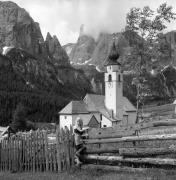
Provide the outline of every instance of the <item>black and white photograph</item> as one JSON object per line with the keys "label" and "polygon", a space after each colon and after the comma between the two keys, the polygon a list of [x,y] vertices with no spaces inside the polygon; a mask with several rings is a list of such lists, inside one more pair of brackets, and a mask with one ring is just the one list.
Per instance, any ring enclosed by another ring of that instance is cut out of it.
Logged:
{"label": "black and white photograph", "polygon": [[171,0],[29,0],[0,0],[0,180],[176,180],[176,0]]}

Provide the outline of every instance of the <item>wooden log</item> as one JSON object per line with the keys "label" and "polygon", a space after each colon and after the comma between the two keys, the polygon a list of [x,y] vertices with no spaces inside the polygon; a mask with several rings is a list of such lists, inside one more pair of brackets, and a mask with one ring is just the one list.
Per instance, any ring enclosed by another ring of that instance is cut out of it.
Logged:
{"label": "wooden log", "polygon": [[119,153],[119,148],[113,147],[109,146],[111,147],[108,146],[106,147],[101,147],[98,149],[86,149],[85,155],[86,154],[96,154],[111,153]]}
{"label": "wooden log", "polygon": [[46,167],[46,171],[49,171],[49,164],[48,151],[48,143],[47,132],[44,133],[44,137],[45,141],[44,139],[45,147],[45,159]]}
{"label": "wooden log", "polygon": [[33,146],[32,141],[33,141],[32,134],[32,130],[30,133],[30,171],[34,170],[33,169],[33,157],[32,154],[33,156],[32,149],[33,151],[32,147],[33,148],[32,144]]}
{"label": "wooden log", "polygon": [[0,170],[2,173],[2,139],[0,142]]}
{"label": "wooden log", "polygon": [[144,129],[150,128],[153,127],[168,126],[176,126],[176,120],[174,119],[167,119],[165,120],[156,121],[150,122],[142,123],[131,125],[125,126],[121,125],[120,128],[118,124],[118,126],[115,126],[112,128],[117,129],[117,131],[138,131]]}
{"label": "wooden log", "polygon": [[42,149],[43,151],[42,146],[42,131],[40,131],[40,171],[42,171],[42,156],[43,158],[42,154],[43,155]]}
{"label": "wooden log", "polygon": [[164,155],[176,153],[176,148],[171,146],[172,147],[164,148],[121,148],[119,149],[119,153],[121,156],[136,157],[149,157],[159,155]]}
{"label": "wooden log", "polygon": [[62,170],[66,170],[66,159],[65,155],[66,149],[65,137],[65,133],[62,127],[61,129],[61,147],[62,161]]}
{"label": "wooden log", "polygon": [[17,157],[18,159],[17,155],[18,151],[17,146],[17,138],[15,135],[14,140],[14,153],[15,163],[15,167],[14,171],[17,172],[18,170],[18,166],[17,168],[18,164],[17,161],[18,163],[18,161]]}
{"label": "wooden log", "polygon": [[101,139],[87,139],[83,141],[87,144],[94,144],[109,143],[127,142],[140,141],[144,141],[159,140],[176,140],[176,134],[166,134],[162,135],[149,135],[137,136],[133,136],[118,138]]}
{"label": "wooden log", "polygon": [[71,165],[73,168],[75,164],[74,159],[75,161],[75,145],[74,140],[75,142],[73,132],[73,128],[70,124],[70,151],[71,161]]}
{"label": "wooden log", "polygon": [[107,127],[109,128],[93,128],[88,130],[88,135],[89,139],[102,138],[118,138],[128,136],[134,135],[135,134],[135,130],[130,130],[127,128],[118,129],[120,128]]}
{"label": "wooden log", "polygon": [[5,139],[4,143],[5,157],[5,171],[7,171],[7,156],[8,158],[7,153],[7,139]]}
{"label": "wooden log", "polygon": [[57,127],[56,134],[56,143],[57,157],[57,164],[58,170],[60,173],[62,169],[61,168],[61,144],[60,140],[61,142],[60,135],[60,127]]}
{"label": "wooden log", "polygon": [[0,142],[0,171],[2,171],[1,166],[1,164],[2,160],[1,162],[2,158],[1,156],[2,148],[2,139]]}
{"label": "wooden log", "polygon": [[2,140],[1,143],[1,171],[4,171],[3,167],[4,165],[4,140]]}
{"label": "wooden log", "polygon": [[176,120],[170,119],[162,121],[154,121],[153,123],[153,127],[164,126],[176,126]]}
{"label": "wooden log", "polygon": [[42,131],[42,171],[45,171],[45,156],[44,143],[44,131]]}
{"label": "wooden log", "polygon": [[5,151],[4,142],[4,138],[2,141],[2,171],[6,170],[4,168],[4,167],[5,163],[4,165],[5,160],[4,156],[5,158]]}
{"label": "wooden log", "polygon": [[97,163],[97,162],[101,164],[107,164],[118,165],[120,163],[126,163],[141,164],[156,165],[160,165],[176,166],[176,161],[175,159],[165,158],[166,159],[160,158],[125,158],[121,156],[100,156],[92,155],[83,156],[86,163]]}
{"label": "wooden log", "polygon": [[176,130],[176,126],[162,126],[158,127],[154,127],[143,129],[138,132],[138,135],[152,135],[167,134],[175,134]]}
{"label": "wooden log", "polygon": [[65,130],[65,138],[66,142],[65,140],[66,144],[67,147],[66,148],[66,158],[67,166],[67,170],[70,170],[71,165],[70,164],[70,136],[68,127],[66,125]]}
{"label": "wooden log", "polygon": [[31,136],[32,138],[32,171],[35,172],[35,135],[33,131],[32,132]]}

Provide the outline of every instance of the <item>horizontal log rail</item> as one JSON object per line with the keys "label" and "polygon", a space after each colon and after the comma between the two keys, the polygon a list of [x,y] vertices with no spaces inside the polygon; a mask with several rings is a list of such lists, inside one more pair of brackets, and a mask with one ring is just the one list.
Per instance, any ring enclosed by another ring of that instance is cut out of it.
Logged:
{"label": "horizontal log rail", "polygon": [[176,140],[176,134],[166,134],[162,135],[147,135],[137,136],[133,136],[118,138],[101,139],[87,139],[83,141],[87,144],[96,144],[111,143],[126,142],[140,141],[144,141],[159,140]]}
{"label": "horizontal log rail", "polygon": [[174,145],[172,148],[172,146],[168,148],[120,148],[119,151],[119,155],[123,156],[132,157],[148,157],[160,155],[175,154],[176,154],[176,148]]}
{"label": "horizontal log rail", "polygon": [[143,164],[160,165],[165,165],[176,166],[176,159],[164,158],[166,159],[162,158],[125,158],[121,156],[102,156],[90,155],[86,155],[88,156],[84,156],[84,159],[86,163],[92,163],[90,162],[94,163],[98,162],[100,163],[102,162],[113,165],[118,165],[118,163],[128,163],[139,164]]}
{"label": "horizontal log rail", "polygon": [[119,148],[113,147],[103,147],[102,149],[102,147],[99,149],[87,149],[85,153],[86,154],[96,154],[111,153],[119,153]]}
{"label": "horizontal log rail", "polygon": [[140,133],[141,132],[147,130],[150,132],[150,129],[156,128],[160,128],[158,129],[165,127],[166,129],[168,128],[172,128],[176,127],[176,119],[168,119],[164,120],[151,122],[147,122],[133,125],[125,126],[116,126],[105,128],[93,128],[88,131],[89,139],[102,138],[118,138],[131,136],[136,134],[137,131],[139,135]]}

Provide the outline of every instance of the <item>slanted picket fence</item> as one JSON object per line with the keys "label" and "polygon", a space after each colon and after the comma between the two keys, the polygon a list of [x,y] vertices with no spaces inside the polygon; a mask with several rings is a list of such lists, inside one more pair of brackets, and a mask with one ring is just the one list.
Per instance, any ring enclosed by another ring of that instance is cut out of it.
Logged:
{"label": "slanted picket fence", "polygon": [[60,130],[58,127],[56,134],[52,137],[47,131],[32,131],[29,133],[20,132],[13,136],[9,138],[5,138],[1,140],[0,147],[0,171],[10,171],[14,172],[21,171],[30,171],[34,172],[41,171],[52,171],[56,172],[58,171],[69,170],[74,164],[74,149],[73,130],[71,126],[70,131],[68,128]]}

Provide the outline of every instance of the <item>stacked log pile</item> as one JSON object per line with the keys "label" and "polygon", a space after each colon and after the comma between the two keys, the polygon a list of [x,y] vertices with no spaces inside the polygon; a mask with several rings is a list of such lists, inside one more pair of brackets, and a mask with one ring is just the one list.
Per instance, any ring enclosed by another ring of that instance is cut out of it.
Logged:
{"label": "stacked log pile", "polygon": [[176,120],[169,120],[168,120],[137,124],[137,125],[125,127],[114,127],[99,129],[90,129],[88,133],[89,133],[89,138],[84,141],[87,148],[86,155],[84,155],[84,159],[86,163],[100,164],[121,165],[143,166],[150,165],[156,167],[176,167]]}

